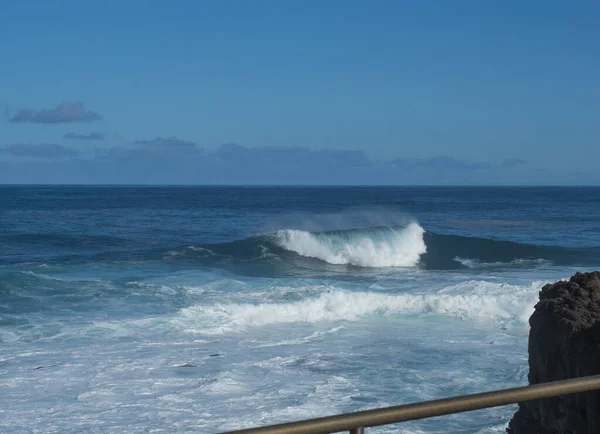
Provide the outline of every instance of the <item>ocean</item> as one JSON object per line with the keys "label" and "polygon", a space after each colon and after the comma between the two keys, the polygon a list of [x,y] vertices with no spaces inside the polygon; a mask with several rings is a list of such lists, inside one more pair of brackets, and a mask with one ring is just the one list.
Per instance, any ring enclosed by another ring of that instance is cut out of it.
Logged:
{"label": "ocean", "polygon": [[[600,188],[331,187],[152,187],[0,186],[0,433],[164,433],[183,432],[211,433],[478,392],[527,384],[528,321],[542,285],[574,274],[600,268]],[[502,433],[517,406],[503,407],[371,429],[372,433]]]}

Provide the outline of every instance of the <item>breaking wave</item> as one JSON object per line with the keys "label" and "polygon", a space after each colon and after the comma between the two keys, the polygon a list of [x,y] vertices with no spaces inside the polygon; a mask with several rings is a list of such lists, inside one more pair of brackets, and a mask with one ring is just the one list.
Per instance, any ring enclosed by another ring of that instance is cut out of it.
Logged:
{"label": "breaking wave", "polygon": [[365,271],[393,267],[408,267],[435,270],[498,268],[537,268],[554,265],[575,266],[596,265],[600,260],[600,247],[576,248],[528,244],[502,240],[434,233],[424,230],[416,221],[403,226],[382,226],[334,231],[316,232],[287,229],[230,242],[181,247],[163,254],[163,259],[171,261],[190,261],[202,266],[231,268],[243,274],[260,275],[306,275],[317,273],[344,273],[347,267],[363,267]]}
{"label": "breaking wave", "polygon": [[[208,244],[188,244],[174,248],[154,247],[131,250],[126,243],[112,251],[95,254],[83,251],[44,259],[44,263],[79,263],[105,261],[143,261],[162,260],[167,262],[219,269],[227,269],[244,275],[267,276],[313,276],[339,275],[347,272],[349,267],[361,267],[363,273],[380,272],[382,268],[414,268],[434,270],[521,268],[537,268],[551,266],[596,266],[600,261],[600,247],[577,248],[529,244],[503,240],[428,232],[415,221],[404,225],[383,226],[319,232],[294,229],[285,229],[228,242]],[[9,261],[19,261],[18,257],[8,257]]]}
{"label": "breaking wave", "polygon": [[402,228],[384,227],[360,230],[352,230],[318,233],[296,230],[281,230],[276,233],[277,244],[302,256],[320,259],[331,264],[348,264],[365,267],[409,267],[417,265],[421,255],[425,253],[427,249],[423,237],[424,229],[416,223],[411,223],[407,226]]}
{"label": "breaking wave", "polygon": [[416,294],[389,294],[373,292],[355,292],[334,288],[317,296],[293,302],[283,303],[236,303],[192,306],[181,310],[174,323],[187,331],[211,334],[243,331],[249,328],[284,323],[310,323],[348,321],[355,321],[369,315],[420,314],[428,313],[456,317],[463,319],[480,319],[484,321],[515,321],[526,322],[533,310],[537,297],[537,292],[544,282],[535,282],[528,286],[520,286],[479,281],[470,281],[467,288],[451,288],[434,293]]}

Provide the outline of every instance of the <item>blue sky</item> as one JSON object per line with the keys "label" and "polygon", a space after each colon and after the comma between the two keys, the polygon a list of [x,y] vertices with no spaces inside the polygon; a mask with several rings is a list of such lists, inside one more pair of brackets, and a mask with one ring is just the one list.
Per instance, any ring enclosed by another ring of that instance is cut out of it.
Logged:
{"label": "blue sky", "polygon": [[[54,2],[25,0],[3,4],[0,19],[0,102],[6,109],[0,128],[0,182],[68,182],[265,183],[583,184],[600,184],[594,163],[600,156],[598,136],[600,121],[600,25],[600,2],[361,1],[154,1]],[[240,144],[235,162],[219,148],[226,143]],[[280,147],[290,152],[283,158]]]}

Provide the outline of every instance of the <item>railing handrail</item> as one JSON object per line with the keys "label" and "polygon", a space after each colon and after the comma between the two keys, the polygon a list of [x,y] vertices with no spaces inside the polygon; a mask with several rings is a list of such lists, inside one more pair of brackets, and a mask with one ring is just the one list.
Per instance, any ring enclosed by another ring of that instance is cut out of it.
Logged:
{"label": "railing handrail", "polygon": [[344,431],[355,433],[363,432],[363,428],[390,424],[438,416],[469,411],[571,394],[591,391],[600,389],[600,375],[590,376],[526,386],[435,400],[350,413],[267,426],[227,432],[223,434],[315,434],[334,433]]}

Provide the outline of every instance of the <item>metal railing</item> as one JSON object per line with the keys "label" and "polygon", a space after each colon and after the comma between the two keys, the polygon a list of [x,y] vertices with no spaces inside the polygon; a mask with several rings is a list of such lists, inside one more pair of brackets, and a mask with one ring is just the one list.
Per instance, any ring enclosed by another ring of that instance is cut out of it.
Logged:
{"label": "metal railing", "polygon": [[501,390],[390,407],[363,411],[262,427],[233,431],[224,434],[321,434],[348,431],[352,434],[363,434],[365,428],[463,412],[559,396],[596,390],[600,390],[600,375],[590,376]]}

